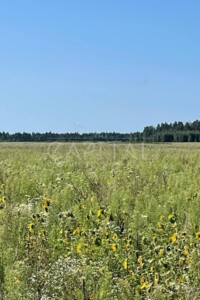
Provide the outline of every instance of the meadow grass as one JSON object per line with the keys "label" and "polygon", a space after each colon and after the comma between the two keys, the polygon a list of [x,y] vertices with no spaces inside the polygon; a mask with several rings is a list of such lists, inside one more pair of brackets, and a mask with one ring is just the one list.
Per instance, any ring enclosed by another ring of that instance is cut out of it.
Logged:
{"label": "meadow grass", "polygon": [[56,143],[0,143],[0,299],[10,300],[23,299],[94,300],[141,299],[200,299],[200,175],[200,143],[182,144],[74,143]]}

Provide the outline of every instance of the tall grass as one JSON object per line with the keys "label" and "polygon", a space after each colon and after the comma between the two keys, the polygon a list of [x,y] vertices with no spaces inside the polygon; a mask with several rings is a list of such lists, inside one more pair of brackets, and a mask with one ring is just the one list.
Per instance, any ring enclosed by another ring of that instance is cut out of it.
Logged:
{"label": "tall grass", "polygon": [[0,145],[0,299],[10,300],[23,299],[95,300],[128,299],[200,299],[200,188],[200,150],[198,144],[180,145],[105,144],[101,143],[93,144],[64,143],[40,144],[7,143]]}

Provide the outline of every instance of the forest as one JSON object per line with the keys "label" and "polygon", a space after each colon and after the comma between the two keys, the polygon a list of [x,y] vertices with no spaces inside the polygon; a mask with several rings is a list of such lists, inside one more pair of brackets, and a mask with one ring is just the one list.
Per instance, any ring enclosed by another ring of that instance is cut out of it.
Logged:
{"label": "forest", "polygon": [[83,133],[81,134],[77,132],[73,133],[58,133],[48,132],[42,133],[34,132],[30,133],[24,132],[22,133],[18,132],[11,134],[7,132],[0,132],[0,142],[39,142],[62,141],[66,141],[70,142],[74,141],[78,142],[80,141],[87,142],[113,142],[117,141],[122,142],[200,142],[200,121],[197,120],[193,122],[185,122],[177,121],[173,123],[162,123],[155,126],[146,126],[142,132],[120,133],[115,132],[87,133]]}

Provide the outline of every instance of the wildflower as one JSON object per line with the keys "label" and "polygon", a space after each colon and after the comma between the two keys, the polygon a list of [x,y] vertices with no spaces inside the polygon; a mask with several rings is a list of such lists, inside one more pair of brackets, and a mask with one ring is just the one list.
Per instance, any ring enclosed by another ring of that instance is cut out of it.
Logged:
{"label": "wildflower", "polygon": [[157,225],[158,228],[160,229],[164,229],[164,227],[162,223],[158,222]]}
{"label": "wildflower", "polygon": [[111,246],[111,248],[115,253],[117,249],[117,245],[113,243]]}
{"label": "wildflower", "polygon": [[143,289],[147,287],[147,283],[145,282],[141,285],[140,289]]}
{"label": "wildflower", "polygon": [[184,283],[186,278],[185,279],[185,275],[184,275],[180,277],[178,281],[180,283]]}
{"label": "wildflower", "polygon": [[173,218],[174,214],[172,213],[168,215],[168,220],[171,220]]}
{"label": "wildflower", "polygon": [[176,217],[174,213],[172,213],[168,215],[168,219],[171,223],[175,223],[176,221]]}
{"label": "wildflower", "polygon": [[80,248],[82,248],[82,244],[80,242],[77,246],[77,253],[81,254],[82,253],[82,249]]}
{"label": "wildflower", "polygon": [[140,289],[145,289],[147,286],[147,282],[146,282],[144,277],[142,276],[140,279],[140,285],[141,283]]}
{"label": "wildflower", "polygon": [[73,235],[80,234],[81,230],[80,227],[77,227],[77,228],[73,230]]}
{"label": "wildflower", "polygon": [[184,246],[184,254],[187,256],[189,254],[189,250],[187,246]]}
{"label": "wildflower", "polygon": [[99,218],[102,214],[102,210],[100,209],[98,209],[97,214],[97,215]]}
{"label": "wildflower", "polygon": [[34,224],[32,223],[30,223],[28,227],[30,232],[32,232],[34,228]]}
{"label": "wildflower", "polygon": [[43,199],[45,200],[45,206],[48,207],[50,206],[51,202],[52,201],[48,198]]}
{"label": "wildflower", "polygon": [[140,279],[140,283],[141,285],[145,282],[145,278],[142,276]]}
{"label": "wildflower", "polygon": [[97,216],[100,217],[104,215],[105,213],[103,209],[99,208],[97,212]]}
{"label": "wildflower", "polygon": [[170,237],[170,241],[174,243],[175,241],[176,243],[177,238],[177,234],[175,233]]}
{"label": "wildflower", "polygon": [[43,205],[44,211],[47,213],[49,209],[51,202],[51,200],[49,198],[45,196],[43,199],[44,200]]}
{"label": "wildflower", "polygon": [[41,237],[45,237],[46,235],[46,234],[45,230],[41,230],[39,233],[40,238]]}
{"label": "wildflower", "polygon": [[123,263],[123,266],[126,271],[128,268],[128,262],[126,258]]}
{"label": "wildflower", "polygon": [[200,231],[199,231],[195,233],[196,238],[200,238]]}
{"label": "wildflower", "polygon": [[0,209],[3,209],[5,206],[5,198],[6,200],[5,196],[1,196],[3,197],[0,197]]}
{"label": "wildflower", "polygon": [[137,262],[138,260],[138,262],[140,265],[141,268],[143,265],[143,263],[142,256],[139,256]]}
{"label": "wildflower", "polygon": [[164,254],[164,250],[162,249],[159,250],[159,255],[163,256],[162,255]]}

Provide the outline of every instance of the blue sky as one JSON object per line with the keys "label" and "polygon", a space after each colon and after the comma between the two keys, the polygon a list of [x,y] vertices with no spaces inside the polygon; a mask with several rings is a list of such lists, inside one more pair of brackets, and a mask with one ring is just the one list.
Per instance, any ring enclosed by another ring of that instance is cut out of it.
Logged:
{"label": "blue sky", "polygon": [[145,125],[155,125],[160,122],[189,121],[199,119],[200,105],[200,40],[199,36],[200,24],[200,0],[170,0],[166,1],[154,0],[83,0],[7,0],[1,1],[0,8],[0,126],[0,131],[16,132],[21,131],[31,132],[36,131],[43,132],[47,131],[60,132],[99,132],[103,131],[132,132],[143,129]]}

